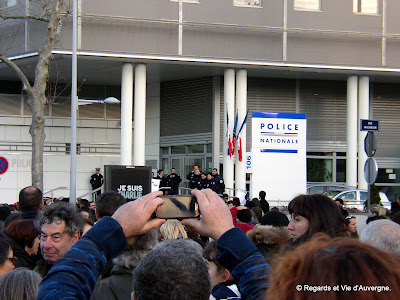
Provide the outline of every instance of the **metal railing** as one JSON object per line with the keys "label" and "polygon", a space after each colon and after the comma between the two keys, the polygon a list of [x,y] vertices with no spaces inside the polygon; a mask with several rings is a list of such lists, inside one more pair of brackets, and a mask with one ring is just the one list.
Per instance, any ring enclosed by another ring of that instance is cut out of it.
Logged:
{"label": "metal railing", "polygon": [[62,187],[56,187],[58,188],[51,189],[43,193],[43,197],[44,196],[51,193],[51,198],[55,198],[53,196],[53,192],[57,190],[65,190],[68,188],[66,187],[60,186]]}

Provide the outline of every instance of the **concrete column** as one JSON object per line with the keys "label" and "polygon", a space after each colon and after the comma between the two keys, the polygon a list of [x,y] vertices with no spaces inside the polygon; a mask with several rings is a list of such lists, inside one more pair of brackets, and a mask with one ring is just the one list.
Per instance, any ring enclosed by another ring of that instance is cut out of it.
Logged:
{"label": "concrete column", "polygon": [[357,185],[357,142],[358,144],[357,135],[358,125],[357,109],[358,87],[358,76],[349,76],[347,79],[347,122],[346,153],[346,185],[356,187]]}
{"label": "concrete column", "polygon": [[[224,73],[224,131],[223,154],[223,176],[225,183],[226,191],[229,195],[233,196],[233,192],[234,191],[230,190],[234,188],[234,158],[228,155],[228,140],[230,135],[232,140],[233,134],[233,130],[235,118],[234,113],[235,86],[235,69],[226,69]],[[227,114],[229,117],[229,123],[227,126]],[[228,125],[229,125],[229,129],[227,130]],[[227,137],[227,132],[229,133]]]}
{"label": "concrete column", "polygon": [[138,166],[145,166],[145,128],[146,106],[146,66],[143,64],[139,64],[135,66],[135,88],[134,93],[135,97],[134,108],[134,152],[133,165]]}
{"label": "concrete column", "polygon": [[132,165],[132,119],[133,97],[133,64],[127,63],[122,66],[121,94],[121,135],[120,158],[120,165]]}
{"label": "concrete column", "polygon": [[[245,118],[247,110],[247,70],[238,70],[236,76],[236,106],[238,115],[238,119],[237,132],[238,133],[243,122]],[[236,140],[236,152],[235,162],[236,166],[235,171],[235,188],[238,189],[246,190],[246,162],[245,158],[246,152],[246,125],[244,125],[240,133],[242,153],[242,161],[239,161],[240,138]]]}
{"label": "concrete column", "polygon": [[[213,79],[213,121],[212,119],[213,125],[213,139],[212,150],[213,156],[212,160],[214,166],[220,166],[220,127],[220,119],[221,111],[220,106],[221,102],[220,95],[220,89],[221,85],[220,80],[220,76],[214,76]],[[206,165],[206,170],[208,167]]]}
{"label": "concrete column", "polygon": [[[359,107],[358,125],[361,119],[369,119],[369,76],[361,76],[359,79],[359,104],[358,109]],[[358,189],[368,189],[368,185],[364,177],[364,166],[367,159],[367,155],[364,150],[364,140],[366,136],[367,132],[365,131],[358,131]]]}

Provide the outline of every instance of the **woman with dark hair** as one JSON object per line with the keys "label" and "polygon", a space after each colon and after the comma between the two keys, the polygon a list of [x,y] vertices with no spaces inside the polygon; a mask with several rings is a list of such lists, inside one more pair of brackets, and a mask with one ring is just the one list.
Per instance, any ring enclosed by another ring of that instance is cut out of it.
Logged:
{"label": "woman with dark hair", "polygon": [[39,245],[39,230],[35,228],[33,220],[27,219],[17,219],[10,223],[6,229],[5,234],[12,240],[13,244],[14,256],[18,259],[15,265],[17,267],[24,267],[32,269],[36,266],[36,261],[32,258],[37,254]]}
{"label": "woman with dark hair", "polygon": [[288,210],[291,216],[291,220],[287,228],[292,232],[293,244],[297,245],[311,238],[316,232],[322,232],[327,234],[332,237],[345,236],[346,223],[344,217],[339,208],[332,199],[324,195],[318,194],[311,195],[300,195],[296,197],[289,203]]}
{"label": "woman with dark hair", "polygon": [[14,269],[15,268],[14,264],[16,260],[13,255],[13,250],[9,241],[7,237],[2,234],[0,234],[0,276]]}
{"label": "woman with dark hair", "polygon": [[298,247],[293,251],[281,257],[276,261],[269,282],[269,286],[266,299],[295,300],[315,300],[319,299],[330,300],[363,300],[368,299],[381,300],[395,300],[400,299],[400,259],[386,252],[355,239],[345,238],[331,238],[325,234],[317,234],[314,238]]}

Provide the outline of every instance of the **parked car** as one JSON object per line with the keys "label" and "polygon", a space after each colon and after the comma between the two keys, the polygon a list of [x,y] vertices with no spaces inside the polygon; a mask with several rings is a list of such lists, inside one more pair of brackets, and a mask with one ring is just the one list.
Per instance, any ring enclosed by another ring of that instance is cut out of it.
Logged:
{"label": "parked car", "polygon": [[332,184],[324,182],[325,183],[313,183],[307,184],[307,194],[320,194],[324,193],[328,191],[335,190],[346,190],[353,189],[356,187],[347,186],[343,184],[337,184],[339,183]]}
{"label": "parked car", "polygon": [[[350,190],[333,190],[323,193],[334,200],[340,197],[344,202],[344,206],[348,208],[355,208],[361,211],[365,211],[365,202],[368,198],[368,190],[363,190],[354,189]],[[381,200],[381,204],[386,208],[391,209],[391,203],[385,193],[379,192]]]}

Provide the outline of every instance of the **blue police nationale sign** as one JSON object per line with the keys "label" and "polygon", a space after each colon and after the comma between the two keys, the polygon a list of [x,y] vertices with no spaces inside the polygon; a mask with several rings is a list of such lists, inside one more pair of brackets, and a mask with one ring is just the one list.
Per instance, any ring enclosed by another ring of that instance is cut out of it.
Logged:
{"label": "blue police nationale sign", "polygon": [[360,131],[379,131],[379,121],[377,120],[363,120],[362,118],[360,126]]}

